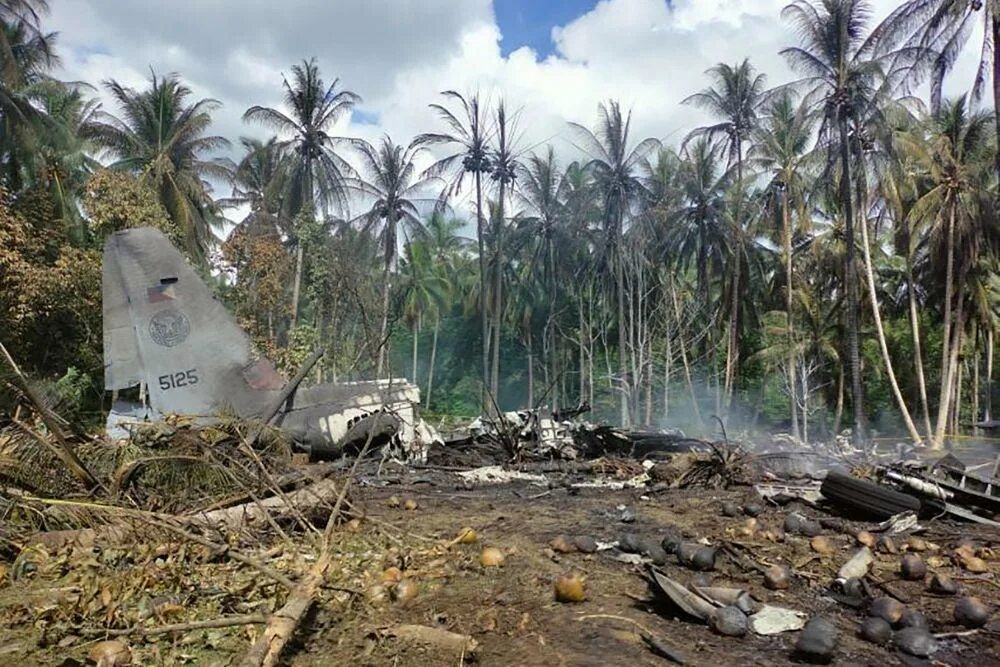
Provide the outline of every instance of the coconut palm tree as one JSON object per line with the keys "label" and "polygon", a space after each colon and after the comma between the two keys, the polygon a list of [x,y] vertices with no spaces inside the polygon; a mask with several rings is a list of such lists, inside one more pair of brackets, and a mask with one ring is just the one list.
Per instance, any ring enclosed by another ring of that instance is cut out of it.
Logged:
{"label": "coconut palm tree", "polygon": [[[314,57],[292,67],[292,81],[283,76],[284,104],[288,111],[256,105],[247,109],[243,116],[244,121],[268,127],[283,137],[278,144],[286,159],[284,186],[281,196],[283,217],[290,220],[307,210],[325,213],[332,211],[345,215],[347,211],[345,180],[355,175],[354,170],[337,150],[350,142],[346,139],[331,134],[338,121],[362,101],[359,95],[349,90],[338,90],[339,78],[326,86]],[[296,255],[296,267],[293,290],[292,328],[297,322],[303,261],[302,244],[298,242],[296,229],[289,229]]]}
{"label": "coconut palm tree", "polygon": [[938,113],[933,116],[926,142],[909,140],[907,148],[929,181],[929,188],[909,211],[913,220],[927,230],[936,256],[944,260],[944,294],[942,310],[943,331],[942,336],[941,386],[933,444],[941,446],[948,422],[955,386],[958,362],[967,317],[966,294],[961,288],[978,256],[984,234],[982,224],[990,225],[989,218],[982,215],[990,181],[985,177],[986,162],[992,155],[994,139],[990,125],[991,117],[986,111],[971,111],[967,108],[966,97],[962,96],[952,101],[945,101]]}
{"label": "coconut palm tree", "polygon": [[389,299],[392,287],[392,276],[396,272],[399,252],[399,234],[401,230],[411,238],[422,235],[423,230],[417,201],[421,193],[431,184],[431,180],[416,171],[415,160],[423,149],[418,144],[407,147],[395,144],[388,135],[375,146],[363,140],[351,140],[361,159],[361,177],[345,179],[345,188],[366,200],[367,209],[353,220],[365,231],[377,234],[382,251],[383,291],[379,348],[375,374],[381,378],[385,360],[388,331]]}
{"label": "coconut palm tree", "polygon": [[73,238],[82,243],[86,234],[86,228],[79,208],[78,195],[88,177],[100,166],[92,156],[93,147],[85,136],[84,129],[93,119],[99,105],[98,101],[85,99],[82,88],[48,80],[35,85],[33,95],[40,110],[44,114],[35,138],[34,180],[37,185],[48,190],[61,220],[69,229]]}
{"label": "coconut palm tree", "polygon": [[461,259],[468,249],[469,241],[457,234],[464,224],[461,220],[445,216],[442,212],[436,210],[424,225],[422,242],[427,248],[435,281],[444,303],[435,303],[437,307],[433,309],[434,323],[425,402],[426,407],[430,406],[435,377],[438,340],[442,316],[447,314],[448,307],[459,297],[462,264]]}
{"label": "coconut palm tree", "polygon": [[845,272],[847,307],[847,355],[851,378],[851,393],[854,422],[852,434],[856,441],[863,439],[864,408],[860,372],[859,333],[859,307],[855,255],[855,208],[853,183],[854,163],[852,159],[851,131],[872,113],[871,107],[903,82],[915,55],[914,50],[884,52],[877,50],[875,40],[866,32],[872,10],[867,0],[796,0],[783,9],[782,15],[794,26],[800,37],[800,45],[783,49],[781,53],[802,78],[790,84],[812,101],[821,120],[819,131],[821,140],[828,151],[830,166],[839,168],[839,204],[845,219]]}
{"label": "coconut palm tree", "polygon": [[[34,36],[40,33],[39,23],[42,15],[48,13],[49,9],[47,0],[0,0],[0,22],[6,26],[19,25]],[[19,75],[15,44],[10,41],[8,33],[0,31],[0,60],[3,64],[0,70],[0,76],[6,85],[16,81]]]}
{"label": "coconut palm tree", "polygon": [[46,134],[59,131],[49,120],[44,109],[45,93],[51,94],[55,84],[49,77],[50,70],[60,63],[54,51],[55,33],[42,33],[35,26],[23,21],[0,24],[0,57],[3,61],[0,71],[0,150],[3,154],[2,175],[8,188],[16,192],[27,184],[33,183],[38,169],[37,163],[39,146]]}
{"label": "coconut palm tree", "polygon": [[[545,313],[544,337],[546,342],[544,363],[550,378],[555,378],[559,374],[556,367],[557,353],[556,319],[558,313],[557,292],[561,279],[557,259],[560,249],[570,242],[566,235],[570,228],[565,224],[561,175],[552,146],[548,146],[544,154],[531,154],[520,167],[520,177],[518,181],[518,201],[527,211],[520,216],[520,224],[531,227],[538,240],[528,264],[528,268],[541,286],[546,306],[540,311]],[[560,404],[558,391],[553,391],[551,404],[553,409],[558,409]],[[566,284],[571,284],[572,278],[564,274]],[[522,286],[521,293],[523,302],[525,293]]]}
{"label": "coconut palm tree", "polygon": [[282,146],[276,136],[264,141],[254,138],[240,137],[240,143],[244,151],[243,156],[237,164],[231,166],[231,181],[233,188],[230,197],[218,201],[223,208],[249,207],[248,215],[238,224],[254,232],[273,233],[280,231],[290,235],[281,212],[282,197],[285,181],[287,163]]}
{"label": "coconut palm tree", "polygon": [[350,165],[336,150],[348,144],[348,140],[331,134],[337,122],[361,102],[360,96],[350,90],[338,90],[339,79],[334,79],[327,87],[322,77],[317,62],[314,58],[292,67],[292,80],[283,77],[284,103],[289,110],[288,114],[278,109],[256,105],[248,108],[243,117],[245,121],[262,125],[274,130],[282,138],[279,144],[290,161],[283,203],[292,217],[306,206],[313,206],[317,211],[328,212],[332,209],[344,213],[346,206],[345,179],[355,174]]}
{"label": "coconut palm tree", "polygon": [[[410,326],[413,339],[412,344],[412,381],[419,385],[418,372],[418,350],[420,334],[425,318],[430,317],[435,323],[431,357],[431,367],[435,361],[437,336],[441,312],[445,306],[448,293],[447,275],[443,268],[435,263],[430,240],[426,238],[414,239],[406,244],[404,249],[405,265],[403,271],[405,278],[405,295],[402,307],[403,318]],[[432,388],[433,370],[428,371],[427,392],[428,396]]]}
{"label": "coconut palm tree", "polygon": [[495,400],[498,395],[500,370],[499,366],[501,330],[503,323],[503,278],[506,223],[507,199],[512,190],[519,168],[519,157],[517,151],[517,114],[510,115],[502,98],[497,104],[495,111],[495,128],[494,137],[495,143],[491,148],[491,179],[498,187],[496,226],[492,233],[494,239],[493,284],[493,313],[491,353],[492,357],[490,391]]}
{"label": "coconut palm tree", "polygon": [[120,116],[102,110],[86,128],[87,134],[114,159],[112,168],[133,172],[157,191],[162,204],[184,236],[188,251],[203,261],[208,250],[215,242],[215,230],[221,229],[223,219],[212,197],[207,178],[228,179],[229,172],[225,162],[205,155],[227,147],[229,143],[224,137],[205,134],[212,123],[212,114],[221,104],[215,99],[204,99],[189,103],[191,91],[175,73],[160,77],[153,72],[148,87],[142,90],[127,87],[112,79],[103,83],[117,103]]}
{"label": "coconut palm tree", "polygon": [[[718,122],[697,128],[689,134],[689,138],[704,136],[720,142],[728,156],[729,163],[736,171],[732,218],[735,225],[742,227],[743,223],[741,212],[744,192],[744,147],[758,123],[758,112],[766,96],[766,76],[757,73],[747,59],[735,66],[720,62],[706,72],[712,82],[710,87],[685,99],[681,103],[694,105],[703,109]],[[733,254],[734,266],[730,273],[732,282],[725,378],[725,395],[727,404],[731,398],[738,361],[738,341],[741,267],[740,262],[741,252]]]}
{"label": "coconut palm tree", "polygon": [[467,97],[451,89],[441,93],[450,102],[454,103],[460,110],[456,113],[439,103],[430,105],[449,128],[443,133],[423,133],[415,138],[414,145],[437,145],[454,147],[454,151],[432,164],[425,172],[426,176],[444,178],[445,186],[441,194],[442,201],[460,193],[466,179],[471,177],[475,190],[475,210],[476,214],[479,276],[479,303],[481,330],[482,374],[483,391],[482,408],[487,411],[491,405],[484,392],[490,381],[490,336],[486,292],[486,257],[484,240],[486,232],[483,204],[482,177],[492,170],[489,146],[490,134],[487,111],[478,93]]}
{"label": "coconut palm tree", "polygon": [[[934,113],[940,108],[943,80],[955,64],[965,48],[977,22],[982,25],[982,40],[978,48],[981,54],[972,88],[972,97],[975,102],[981,99],[986,80],[992,78],[995,131],[1000,135],[1000,78],[996,74],[1000,68],[1000,55],[995,48],[1000,41],[1000,3],[996,0],[906,0],[885,18],[876,30],[880,50],[888,51],[902,47],[919,51],[919,57],[914,64],[927,65],[931,74],[931,109]],[[925,72],[925,68],[914,68],[914,74],[920,76]],[[1000,174],[1000,156],[995,165]]]}
{"label": "coconut palm tree", "polygon": [[[810,150],[815,124],[806,105],[797,103],[790,91],[785,90],[772,99],[766,107],[761,125],[753,134],[754,143],[749,150],[748,161],[752,168],[760,172],[765,179],[764,192],[768,194],[768,209],[773,213],[773,204],[777,204],[785,276],[785,325],[789,355],[786,361],[789,372],[789,386],[794,389],[797,385],[795,377],[795,360],[791,352],[794,348],[795,333],[793,311],[793,241],[796,219],[800,225],[807,223],[807,198],[810,188],[809,175],[815,153]],[[793,392],[789,399],[793,437],[799,437],[797,401]]]}
{"label": "coconut palm tree", "polygon": [[[609,101],[607,105],[599,104],[598,122],[593,131],[576,123],[570,123],[581,140],[581,148],[590,158],[584,167],[591,172],[601,203],[606,253],[613,268],[617,311],[619,369],[621,383],[628,385],[628,366],[626,345],[628,324],[625,315],[625,285],[622,247],[626,220],[634,207],[647,194],[640,170],[648,155],[659,146],[659,142],[651,138],[643,140],[634,145],[630,143],[631,111],[623,114],[618,101]],[[620,398],[621,423],[626,426],[630,422],[628,397],[629,391],[622,390]]]}

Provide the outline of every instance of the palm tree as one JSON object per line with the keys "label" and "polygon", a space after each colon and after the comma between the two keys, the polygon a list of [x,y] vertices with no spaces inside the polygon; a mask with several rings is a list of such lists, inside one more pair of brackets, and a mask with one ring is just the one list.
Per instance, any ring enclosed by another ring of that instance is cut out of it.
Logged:
{"label": "palm tree", "polygon": [[218,201],[223,208],[249,207],[248,215],[238,224],[256,232],[273,233],[282,228],[288,234],[287,225],[282,224],[284,220],[281,214],[281,192],[284,186],[286,162],[282,146],[276,136],[265,141],[241,136],[240,143],[245,151],[238,164],[231,166],[231,180],[233,189],[230,197]]}
{"label": "palm tree", "polygon": [[[556,366],[557,352],[556,320],[557,312],[557,290],[560,282],[556,258],[560,247],[567,243],[566,232],[570,230],[563,223],[563,196],[558,165],[553,147],[549,146],[543,155],[531,154],[520,167],[518,198],[520,202],[530,213],[521,217],[521,224],[531,226],[538,238],[537,251],[529,266],[536,274],[540,274],[546,300],[545,347],[546,356],[545,365],[551,378],[557,377],[558,371]],[[559,395],[557,391],[553,393],[552,408],[559,409]]]}
{"label": "palm tree", "polygon": [[81,88],[50,80],[37,83],[33,96],[43,116],[34,140],[35,152],[32,178],[36,186],[47,189],[60,219],[77,242],[84,243],[86,228],[80,209],[78,196],[86,180],[100,165],[92,156],[93,147],[84,135],[83,129],[93,118],[99,106],[98,101],[86,99]]}
{"label": "palm tree", "polygon": [[724,217],[726,205],[725,195],[729,188],[731,175],[721,162],[717,148],[704,136],[685,148],[685,155],[680,167],[682,199],[671,215],[671,223],[665,241],[674,258],[681,267],[695,266],[697,297],[703,308],[708,309],[711,301],[710,277],[722,275],[729,236]]}
{"label": "palm tree", "polygon": [[[460,259],[467,249],[468,243],[466,239],[458,235],[458,231],[463,227],[463,220],[446,217],[439,211],[435,211],[424,226],[423,241],[427,248],[436,282],[441,296],[446,303],[453,303],[458,294],[460,277]],[[425,408],[430,406],[434,380],[438,339],[442,317],[447,307],[439,303],[437,308],[433,309],[434,325],[425,399]]]}
{"label": "palm tree", "polygon": [[477,93],[467,98],[453,89],[441,92],[447,100],[456,104],[460,110],[457,115],[445,106],[438,104],[430,105],[450,129],[445,133],[425,133],[415,137],[414,144],[456,146],[456,151],[438,160],[425,171],[426,176],[444,178],[446,184],[441,195],[443,201],[460,192],[466,178],[471,176],[475,189],[479,277],[479,303],[481,327],[482,365],[482,381],[483,385],[482,406],[485,411],[491,407],[486,395],[490,374],[490,338],[486,292],[486,257],[484,239],[486,233],[483,206],[482,176],[492,170],[489,147],[490,133],[487,120],[488,114]]}
{"label": "palm tree", "polygon": [[979,253],[982,230],[976,228],[977,223],[983,224],[981,208],[987,195],[984,163],[993,151],[989,112],[969,110],[963,97],[944,103],[941,109],[931,120],[930,133],[926,143],[910,141],[908,147],[920,169],[926,174],[930,187],[911,209],[910,215],[920,225],[928,229],[938,257],[943,254],[945,268],[944,281],[941,386],[934,440],[935,446],[941,446],[948,421],[956,379],[959,353],[968,312],[965,308],[966,294],[960,289]]}
{"label": "palm tree", "polygon": [[924,124],[916,124],[893,128],[892,134],[886,139],[887,149],[893,158],[886,160],[878,175],[878,192],[883,214],[893,222],[895,255],[902,258],[903,268],[902,272],[914,354],[914,370],[921,409],[924,432],[929,441],[933,442],[934,432],[931,422],[923,358],[923,346],[918,313],[918,304],[922,291],[915,277],[915,266],[920,262],[926,248],[925,237],[920,233],[910,212],[920,196],[922,179],[916,177],[917,169],[913,157],[905,148],[905,141],[916,139],[919,143],[923,138]]}
{"label": "palm tree", "polygon": [[[626,343],[625,290],[622,244],[626,219],[632,208],[647,193],[640,174],[641,165],[648,155],[659,146],[659,141],[650,138],[643,140],[634,146],[630,145],[631,112],[623,114],[618,101],[611,101],[606,105],[600,103],[598,121],[594,131],[575,123],[570,123],[582,140],[582,148],[590,159],[585,166],[592,173],[595,186],[600,195],[607,255],[614,269],[617,308],[619,372],[621,383],[628,383],[628,369]],[[622,424],[627,426],[630,422],[628,397],[629,391],[622,390],[620,400],[620,415]]]}
{"label": "palm tree", "polygon": [[[436,340],[441,311],[445,306],[448,290],[447,275],[442,266],[436,264],[429,239],[423,238],[413,240],[406,244],[404,251],[406,284],[403,306],[403,319],[410,324],[412,336],[412,381],[418,385],[418,347],[420,334],[425,316],[431,316],[435,323],[431,363],[433,367],[436,350]],[[433,374],[432,368],[428,373],[427,390],[427,403],[432,388]]]}
{"label": "palm tree", "polygon": [[[706,136],[711,139],[718,139],[727,153],[730,166],[736,166],[736,173],[733,221],[736,226],[742,227],[741,207],[744,193],[744,145],[758,124],[758,111],[765,98],[766,76],[757,73],[747,59],[735,67],[721,62],[706,72],[712,82],[712,86],[683,100],[683,104],[693,104],[705,110],[714,118],[718,120],[716,124],[697,128],[688,137]],[[731,398],[738,361],[738,341],[741,267],[740,262],[741,253],[737,251],[734,255],[734,267],[730,273],[732,282],[725,378],[725,394],[727,406]]]}
{"label": "palm tree", "polygon": [[[802,224],[807,221],[807,198],[810,187],[808,176],[811,158],[810,146],[815,125],[805,104],[797,105],[791,93],[786,90],[777,95],[767,106],[762,124],[753,134],[754,144],[750,149],[748,158],[752,167],[760,172],[767,180],[764,187],[769,203],[778,202],[785,275],[785,323],[789,356],[785,363],[789,369],[789,386],[794,389],[797,385],[795,377],[795,363],[790,351],[794,349],[795,332],[793,310],[793,244],[794,230],[793,215]],[[790,410],[793,437],[799,437],[797,401],[793,392],[790,397]]]}
{"label": "palm tree", "polygon": [[[726,193],[731,189],[732,172],[726,168],[719,154],[719,148],[706,137],[700,137],[685,148],[679,174],[681,189],[681,197],[678,205],[669,216],[669,227],[663,239],[667,256],[672,257],[677,266],[685,270],[694,265],[696,295],[694,301],[701,317],[709,323],[704,328],[706,334],[702,341],[705,356],[714,358],[711,340],[716,315],[712,305],[711,282],[716,278],[724,281],[727,257],[733,245],[731,222],[727,217]],[[720,285],[718,312],[720,316],[724,309],[726,292],[724,285]],[[716,398],[717,408],[721,407],[720,385],[716,380]],[[679,307],[674,306],[675,314],[680,320]]]}
{"label": "palm tree", "polygon": [[[23,30],[30,32],[32,38],[40,35],[39,23],[41,15],[48,13],[49,9],[47,0],[0,0],[0,23],[6,26],[20,25]],[[9,38],[9,33],[5,31],[0,31],[0,59],[3,63],[0,73],[4,86],[14,84],[20,77],[19,68],[17,64],[18,58],[16,54],[17,47]],[[0,95],[4,95],[7,91],[2,91]]]}
{"label": "palm tree", "polygon": [[223,220],[218,207],[212,199],[207,178],[227,179],[229,174],[225,162],[204,155],[229,146],[226,138],[205,134],[212,121],[211,115],[221,104],[215,99],[204,99],[188,104],[191,91],[175,73],[161,78],[152,72],[147,89],[135,90],[112,80],[103,83],[120,108],[120,117],[107,112],[97,112],[95,120],[87,124],[87,134],[116,159],[111,167],[133,172],[157,191],[162,204],[183,235],[190,253],[201,260],[215,241],[214,231],[220,228]]}
{"label": "palm tree", "polygon": [[[917,63],[929,65],[931,73],[931,109],[933,113],[940,109],[943,79],[957,61],[971,34],[974,22],[982,21],[982,41],[979,47],[980,57],[972,89],[972,100],[980,101],[987,78],[992,78],[995,131],[1000,136],[1000,64],[997,47],[1000,42],[1000,3],[995,0],[906,0],[889,15],[876,30],[881,50],[886,51],[902,46],[920,51]],[[1000,176],[1000,151],[995,158],[995,168]],[[923,74],[921,69],[913,68],[917,75]]]}
{"label": "palm tree", "polygon": [[509,116],[502,98],[497,105],[494,137],[496,142],[491,151],[491,178],[497,185],[498,191],[496,227],[493,231],[494,240],[493,317],[491,352],[492,357],[490,386],[492,396],[497,400],[499,385],[499,352],[503,319],[502,276],[505,262],[503,253],[505,249],[506,201],[517,175],[519,164],[516,146],[516,127],[517,115]]}
{"label": "palm tree", "polygon": [[[336,90],[340,79],[335,79],[327,88],[314,58],[292,67],[292,82],[283,76],[284,102],[289,114],[278,109],[256,105],[247,109],[243,116],[244,121],[256,123],[272,129],[284,138],[278,144],[288,161],[282,196],[282,212],[287,219],[292,219],[305,210],[346,213],[345,179],[355,176],[352,166],[337,152],[338,147],[348,144],[348,140],[330,134],[338,121],[361,102],[361,97],[349,90]],[[295,230],[290,230],[296,251],[296,267],[293,291],[292,328],[296,324],[299,308],[299,296],[303,262],[302,245],[298,242]]]}
{"label": "palm tree", "polygon": [[400,226],[413,237],[423,233],[420,212],[416,204],[417,195],[430,183],[429,179],[417,173],[414,161],[422,150],[417,144],[406,147],[396,144],[386,135],[376,147],[363,140],[351,141],[362,160],[362,177],[346,179],[345,186],[351,191],[369,200],[367,210],[355,219],[367,233],[377,232],[382,251],[383,269],[383,292],[379,348],[375,374],[380,378],[384,367],[388,331],[389,299],[391,291],[391,279],[397,267]]}
{"label": "palm tree", "polygon": [[905,52],[879,53],[875,40],[865,34],[871,11],[867,0],[796,0],[783,9],[782,15],[794,25],[800,37],[800,46],[784,48],[781,52],[794,70],[804,77],[790,85],[804,91],[806,98],[812,100],[822,120],[819,130],[823,142],[829,151],[831,167],[835,162],[839,168],[839,203],[845,218],[845,278],[847,302],[847,343],[853,413],[853,436],[857,442],[863,439],[864,408],[861,381],[858,322],[859,310],[855,256],[855,207],[852,188],[853,168],[850,128],[866,118],[879,95],[901,82],[907,65]]}
{"label": "palm tree", "polygon": [[36,26],[23,21],[0,24],[0,56],[3,60],[0,82],[0,149],[3,153],[3,177],[8,187],[16,192],[36,176],[39,141],[44,141],[45,135],[57,131],[44,112],[44,93],[51,93],[54,84],[47,73],[60,62],[54,51],[55,33],[41,33]]}

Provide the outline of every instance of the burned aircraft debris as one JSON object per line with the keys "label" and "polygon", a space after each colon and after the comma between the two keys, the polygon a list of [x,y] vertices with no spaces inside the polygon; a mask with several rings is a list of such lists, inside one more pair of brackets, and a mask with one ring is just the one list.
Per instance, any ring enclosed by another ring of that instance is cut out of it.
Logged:
{"label": "burned aircraft debris", "polygon": [[[105,243],[103,270],[105,389],[115,393],[138,386],[141,399],[138,405],[115,400],[107,425],[116,433],[133,420],[146,421],[168,414],[185,414],[207,419],[221,411],[231,411],[242,417],[272,419],[265,414],[288,384],[267,358],[253,352],[249,338],[162,232],[147,227],[116,232]],[[419,389],[404,379],[328,384],[302,388],[292,387],[287,401],[282,401],[272,421],[290,433],[302,448],[316,456],[336,455],[373,435],[376,446],[392,441],[399,453],[419,460],[422,452],[437,437],[417,419],[414,407],[419,404]]]}

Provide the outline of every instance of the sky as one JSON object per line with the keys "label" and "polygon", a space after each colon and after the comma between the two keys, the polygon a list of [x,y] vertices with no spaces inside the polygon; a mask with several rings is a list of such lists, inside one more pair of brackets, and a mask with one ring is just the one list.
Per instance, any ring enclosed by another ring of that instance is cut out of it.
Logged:
{"label": "sky", "polygon": [[[706,120],[701,111],[680,101],[708,85],[703,71],[719,62],[737,63],[748,56],[773,86],[793,77],[778,51],[797,42],[794,32],[779,16],[787,0],[311,0],[177,0],[155,2],[132,0],[52,0],[46,28],[60,32],[61,78],[94,84],[111,78],[135,87],[143,86],[150,73],[179,72],[197,96],[220,100],[213,131],[235,142],[241,136],[266,136],[267,130],[242,123],[242,113],[251,105],[281,106],[282,74],[304,58],[316,57],[324,76],[361,95],[363,102],[337,132],[373,140],[387,133],[398,143],[406,143],[418,133],[442,128],[428,104],[441,101],[440,90],[477,91],[495,100],[501,93],[518,115],[518,139],[525,152],[550,141],[565,162],[577,151],[568,121],[592,125],[600,102],[613,98],[632,110],[634,139],[652,136],[677,145],[686,133]],[[960,65],[946,90],[960,90],[972,82],[974,48]],[[899,0],[871,0],[875,20],[896,6]],[[116,109],[99,90],[109,111]]]}

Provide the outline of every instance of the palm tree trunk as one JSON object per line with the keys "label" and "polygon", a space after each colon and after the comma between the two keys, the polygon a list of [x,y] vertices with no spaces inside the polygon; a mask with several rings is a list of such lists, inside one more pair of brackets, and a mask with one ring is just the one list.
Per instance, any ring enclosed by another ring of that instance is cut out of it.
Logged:
{"label": "palm tree trunk", "polygon": [[429,408],[431,401],[431,396],[433,385],[436,357],[436,353],[440,323],[440,317],[436,317],[432,340],[432,345],[428,375],[427,390],[425,398],[425,407]]}
{"label": "palm tree trunk", "polygon": [[499,353],[502,324],[502,293],[503,241],[505,206],[505,180],[500,178],[497,228],[495,236],[494,271],[493,290],[494,303],[493,314],[493,338],[491,346],[492,361],[491,374],[491,393],[499,408]]}
{"label": "palm tree trunk", "polygon": [[653,366],[651,358],[647,360],[647,369],[645,381],[646,383],[646,398],[644,424],[647,428],[651,425],[653,408]]}
{"label": "palm tree trunk", "polygon": [[678,335],[677,335],[686,382],[691,396],[692,410],[695,415],[697,423],[701,425],[702,421],[698,404],[697,396],[693,385],[692,378],[684,341],[683,333],[680,327],[680,309],[675,290],[671,284],[670,289],[672,301],[674,308],[675,316],[678,322]]}
{"label": "palm tree trunk", "polygon": [[936,449],[942,447],[945,432],[951,394],[951,386],[952,382],[951,369],[949,365],[952,333],[952,299],[954,287],[954,251],[955,203],[951,201],[946,234],[946,253],[945,298],[943,316],[942,354],[941,371],[941,384],[936,427],[932,447]]}
{"label": "palm tree trunk", "polygon": [[[993,61],[993,67],[992,78],[995,122],[997,132],[997,136],[1000,136],[1000,51],[997,47],[1000,43],[1000,17],[994,4],[993,7],[990,30],[992,31]],[[998,177],[1000,177],[1000,151],[994,151],[995,167]]]}
{"label": "palm tree trunk", "polygon": [[292,312],[291,316],[290,329],[294,329],[297,323],[299,308],[300,290],[303,261],[303,247],[300,240],[296,245],[296,264],[293,284],[292,305]]}
{"label": "palm tree trunk", "polygon": [[419,316],[414,320],[412,351],[412,382],[417,385],[420,385],[417,378],[418,366],[418,341],[420,329],[420,319]]}
{"label": "palm tree trunk", "polygon": [[994,332],[991,325],[987,330],[986,369],[986,385],[985,389],[986,393],[985,403],[984,420],[988,422],[992,420],[992,386],[993,366],[994,344]]}
{"label": "palm tree trunk", "polygon": [[384,272],[381,321],[378,346],[376,369],[376,379],[381,379],[385,365],[386,355],[386,350],[388,346],[388,319],[390,299],[390,272],[387,266]]}
{"label": "palm tree trunk", "polygon": [[803,399],[801,408],[802,414],[802,438],[805,443],[809,442],[808,434],[809,430],[808,422],[809,406],[808,408],[809,398],[809,385],[807,369],[803,367],[801,375],[801,380],[802,384],[801,393]]}
{"label": "palm tree trunk", "polygon": [[586,374],[586,350],[584,342],[584,324],[583,297],[581,292],[578,296],[578,342],[579,387],[578,402],[582,403],[586,394],[586,385],[587,381]]}
{"label": "palm tree trunk", "polygon": [[487,395],[487,389],[489,385],[490,339],[487,306],[485,249],[484,236],[484,224],[482,210],[482,198],[481,173],[477,170],[474,175],[476,194],[477,235],[479,274],[479,302],[481,321],[482,371],[482,383],[481,402],[483,412],[491,412],[491,402]]}
{"label": "palm tree trunk", "polygon": [[964,374],[964,368],[965,364],[958,362],[956,370],[956,377],[954,395],[954,405],[951,422],[950,432],[956,434],[960,432],[962,401],[962,390]]}
{"label": "palm tree trunk", "polygon": [[792,433],[793,438],[799,438],[798,415],[796,393],[796,363],[794,347],[794,335],[792,311],[793,292],[792,235],[790,213],[788,205],[788,186],[787,183],[782,192],[782,208],[783,240],[786,277],[786,292],[785,296],[788,355],[786,362],[789,370],[790,402]]}
{"label": "palm tree trunk", "polygon": [[741,210],[743,191],[743,169],[742,146],[741,141],[737,140],[737,188],[734,219],[735,235],[734,269],[732,279],[731,307],[729,319],[726,368],[725,375],[725,396],[724,407],[727,414],[731,408],[735,382],[736,369],[739,356],[738,339],[742,249],[742,233]]}
{"label": "palm tree trunk", "polygon": [[864,439],[863,424],[864,410],[861,380],[859,341],[859,301],[856,282],[855,257],[854,216],[851,185],[850,148],[848,141],[848,128],[844,110],[840,110],[838,119],[840,144],[841,178],[841,193],[845,216],[845,278],[847,301],[848,347],[848,358],[851,377],[851,394],[853,414],[853,423],[852,436],[855,443],[861,443]]}
{"label": "palm tree trunk", "polygon": [[527,358],[528,392],[527,408],[533,409],[535,405],[534,396],[534,360],[532,340],[533,336],[529,325],[526,338]]}
{"label": "palm tree trunk", "polygon": [[665,347],[664,380],[664,400],[663,404],[664,414],[664,418],[669,417],[670,399],[670,385],[672,358],[672,343],[670,334],[668,329],[665,338]]}
{"label": "palm tree trunk", "polygon": [[615,266],[617,297],[618,325],[618,346],[620,385],[620,417],[621,425],[627,428],[630,424],[627,377],[628,373],[628,356],[626,348],[626,322],[624,308],[625,297],[624,292],[624,283],[623,258],[621,250],[619,226],[615,226]]}
{"label": "palm tree trunk", "polygon": [[929,441],[933,441],[934,433],[931,423],[922,355],[922,347],[913,277],[911,263],[908,257],[907,262],[907,276],[906,274],[911,331],[914,347],[914,355],[915,369],[920,397],[922,414],[925,432]]}
{"label": "palm tree trunk", "polygon": [[833,434],[836,435],[840,433],[843,414],[844,399],[845,391],[845,371],[843,363],[838,363],[838,371],[837,400],[835,410],[833,430]]}
{"label": "palm tree trunk", "polygon": [[587,324],[587,358],[588,402],[593,406],[595,398],[594,373],[594,339],[592,330],[593,326],[593,280],[589,279],[587,287],[588,293],[587,305],[588,309]]}
{"label": "palm tree trunk", "polygon": [[977,422],[979,419],[980,397],[981,386],[980,383],[980,344],[981,338],[980,331],[977,327],[972,359],[972,371],[973,375],[971,396],[972,400],[972,422]]}
{"label": "palm tree trunk", "polygon": [[877,337],[890,384],[894,397],[911,439],[918,444],[922,444],[922,439],[913,421],[898,384],[887,345],[876,290],[872,265],[867,220],[861,220],[859,226],[861,230],[862,240],[863,261],[869,294],[868,294],[876,330]]}

